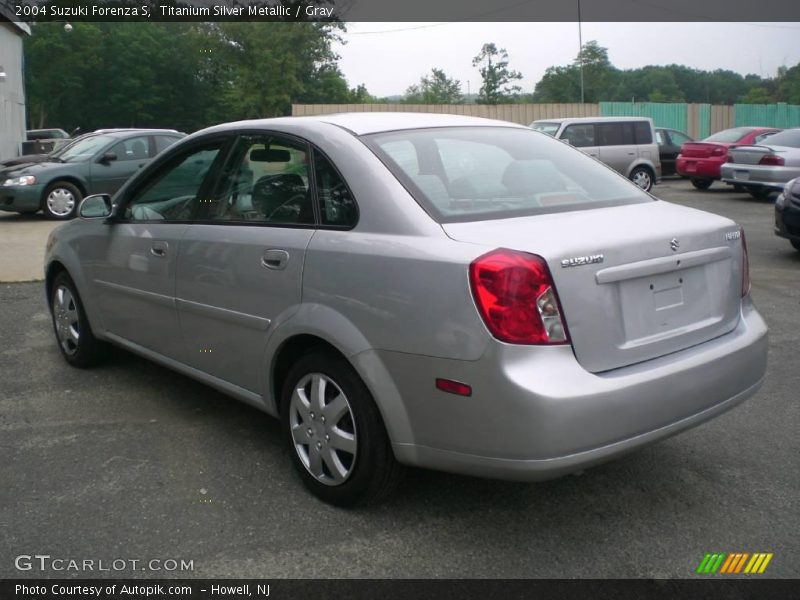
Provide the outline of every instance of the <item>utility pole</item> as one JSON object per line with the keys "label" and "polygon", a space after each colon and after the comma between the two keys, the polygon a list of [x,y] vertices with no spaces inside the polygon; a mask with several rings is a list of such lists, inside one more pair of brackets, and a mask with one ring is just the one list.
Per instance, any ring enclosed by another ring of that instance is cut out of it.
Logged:
{"label": "utility pole", "polygon": [[582,44],[581,10],[581,0],[577,0],[578,27],[579,39],[579,53],[578,57],[579,61],[580,77],[580,102],[584,104],[584,78],[583,67]]}

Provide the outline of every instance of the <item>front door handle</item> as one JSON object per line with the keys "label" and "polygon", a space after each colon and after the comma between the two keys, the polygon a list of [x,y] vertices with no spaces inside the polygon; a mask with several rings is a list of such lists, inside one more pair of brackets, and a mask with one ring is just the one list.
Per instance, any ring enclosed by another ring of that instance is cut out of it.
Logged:
{"label": "front door handle", "polygon": [[286,268],[289,260],[289,254],[287,251],[279,249],[269,249],[264,254],[262,258],[262,265],[267,268],[274,270],[282,270]]}
{"label": "front door handle", "polygon": [[163,258],[167,255],[168,247],[168,243],[164,241],[153,241],[150,251],[151,254],[159,258]]}

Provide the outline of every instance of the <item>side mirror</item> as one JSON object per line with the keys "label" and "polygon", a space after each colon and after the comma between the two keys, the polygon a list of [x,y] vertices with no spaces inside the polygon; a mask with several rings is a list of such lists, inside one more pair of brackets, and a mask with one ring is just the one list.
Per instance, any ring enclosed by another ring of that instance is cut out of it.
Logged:
{"label": "side mirror", "polygon": [[113,152],[105,152],[101,157],[98,162],[104,164],[108,164],[118,159],[117,154]]}
{"label": "side mirror", "polygon": [[96,194],[85,197],[79,206],[78,213],[82,219],[96,219],[107,218],[111,216],[113,212],[113,207],[110,194]]}

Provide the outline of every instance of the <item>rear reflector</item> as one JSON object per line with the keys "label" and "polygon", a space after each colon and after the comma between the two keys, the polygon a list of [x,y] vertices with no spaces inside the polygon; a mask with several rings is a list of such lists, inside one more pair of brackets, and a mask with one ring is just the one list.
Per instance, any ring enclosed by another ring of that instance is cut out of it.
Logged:
{"label": "rear reflector", "polygon": [[564,344],[570,342],[553,281],[545,260],[537,255],[500,248],[477,258],[471,263],[469,272],[471,289],[480,315],[492,335],[499,340],[514,344],[539,345]]}
{"label": "rear reflector", "polygon": [[470,385],[448,379],[438,378],[436,380],[436,388],[442,391],[462,396],[466,396],[468,397],[472,395],[472,390]]}

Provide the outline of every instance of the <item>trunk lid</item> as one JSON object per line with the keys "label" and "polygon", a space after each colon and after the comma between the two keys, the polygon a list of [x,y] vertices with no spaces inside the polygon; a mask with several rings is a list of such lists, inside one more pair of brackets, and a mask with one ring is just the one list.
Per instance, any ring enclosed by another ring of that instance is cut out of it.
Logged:
{"label": "trunk lid", "polygon": [[751,145],[749,146],[742,146],[734,147],[729,150],[729,154],[734,164],[741,164],[754,165],[758,164],[765,155],[780,154],[779,149],[763,145]]}
{"label": "trunk lid", "polygon": [[727,145],[722,143],[700,142],[685,142],[681,148],[680,153],[684,158],[708,158],[712,156],[724,156],[726,153]]}
{"label": "trunk lid", "polygon": [[[649,203],[481,222],[443,224],[444,231],[454,240],[483,245],[490,249],[503,247],[537,254],[547,260],[561,304],[576,358],[590,372],[601,372],[648,360],[698,344],[731,331],[738,323],[741,298],[742,257],[738,226],[729,219],[660,201]],[[583,258],[601,255],[603,262],[589,262]],[[562,260],[575,266],[562,267]]]}

